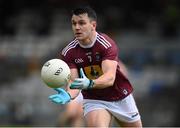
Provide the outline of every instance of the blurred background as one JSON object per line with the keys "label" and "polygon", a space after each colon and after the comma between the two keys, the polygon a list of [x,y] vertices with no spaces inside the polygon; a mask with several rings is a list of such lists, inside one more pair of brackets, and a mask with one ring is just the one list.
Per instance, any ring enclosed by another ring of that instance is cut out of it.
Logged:
{"label": "blurred background", "polygon": [[96,10],[98,17],[98,31],[109,34],[118,44],[120,51],[119,55],[128,68],[129,74],[129,78],[134,87],[134,95],[140,112],[142,117],[143,125],[148,127],[169,126],[180,126],[179,118],[180,112],[180,34],[180,0],[113,0],[99,1],[91,0],[38,0],[34,1],[30,0],[1,0],[0,3],[0,88],[0,126],[58,126],[59,116],[63,110],[63,106],[53,104],[48,100],[48,96],[55,93],[55,91],[47,87],[42,81],[40,77],[40,70],[43,64],[49,59],[56,58],[60,51],[73,37],[71,30],[70,13],[72,8],[80,4],[88,4]]}

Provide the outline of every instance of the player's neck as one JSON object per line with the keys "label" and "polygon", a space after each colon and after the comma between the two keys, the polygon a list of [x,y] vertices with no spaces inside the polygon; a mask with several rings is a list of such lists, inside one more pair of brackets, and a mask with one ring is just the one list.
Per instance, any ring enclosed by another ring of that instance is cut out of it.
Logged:
{"label": "player's neck", "polygon": [[85,40],[81,41],[78,42],[80,42],[80,46],[84,48],[89,48],[93,46],[96,40],[97,34],[95,30],[90,37],[89,35],[89,38]]}

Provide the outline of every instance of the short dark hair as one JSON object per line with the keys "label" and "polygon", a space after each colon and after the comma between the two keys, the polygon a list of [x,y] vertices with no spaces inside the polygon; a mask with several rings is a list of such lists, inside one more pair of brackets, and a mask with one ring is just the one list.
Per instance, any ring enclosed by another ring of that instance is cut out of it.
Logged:
{"label": "short dark hair", "polygon": [[78,7],[72,10],[72,15],[76,15],[87,14],[89,18],[90,18],[95,21],[97,21],[97,16],[95,10],[88,6],[84,6],[82,7]]}

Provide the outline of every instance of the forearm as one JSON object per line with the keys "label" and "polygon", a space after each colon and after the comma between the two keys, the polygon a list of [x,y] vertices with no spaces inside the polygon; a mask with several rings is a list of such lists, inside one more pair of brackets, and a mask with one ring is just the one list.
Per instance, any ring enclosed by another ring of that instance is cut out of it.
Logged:
{"label": "forearm", "polygon": [[72,82],[73,82],[75,78],[78,78],[78,70],[76,68],[72,68],[74,69],[71,69],[71,80],[69,81],[69,85],[67,85],[67,89],[66,89],[69,94],[70,94],[71,98],[72,99],[73,99],[78,96],[78,95],[80,92],[80,90],[78,89],[70,89],[70,86]]}
{"label": "forearm", "polygon": [[76,98],[80,92],[80,90],[78,89],[69,89],[68,92],[70,95],[72,100]]}
{"label": "forearm", "polygon": [[113,86],[115,80],[116,74],[117,63],[116,61],[106,60],[102,62],[102,67],[103,75],[102,75],[98,78],[94,80],[94,83],[93,88],[102,89],[102,88],[106,88],[112,86]]}
{"label": "forearm", "polygon": [[94,80],[94,83],[93,88],[100,89],[108,87],[113,86],[114,80],[115,80],[115,76],[113,74],[107,73],[105,74],[104,74],[97,79]]}

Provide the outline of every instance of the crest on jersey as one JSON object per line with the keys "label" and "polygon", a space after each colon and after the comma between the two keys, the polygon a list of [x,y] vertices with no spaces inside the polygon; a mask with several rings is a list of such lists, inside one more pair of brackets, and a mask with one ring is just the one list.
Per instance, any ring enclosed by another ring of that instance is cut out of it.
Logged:
{"label": "crest on jersey", "polygon": [[85,73],[88,78],[91,79],[96,79],[103,74],[102,71],[101,67],[98,65],[90,65],[92,66],[84,67],[84,69]]}
{"label": "crest on jersey", "polygon": [[101,57],[99,52],[96,52],[95,56],[96,60],[96,61],[100,61]]}

